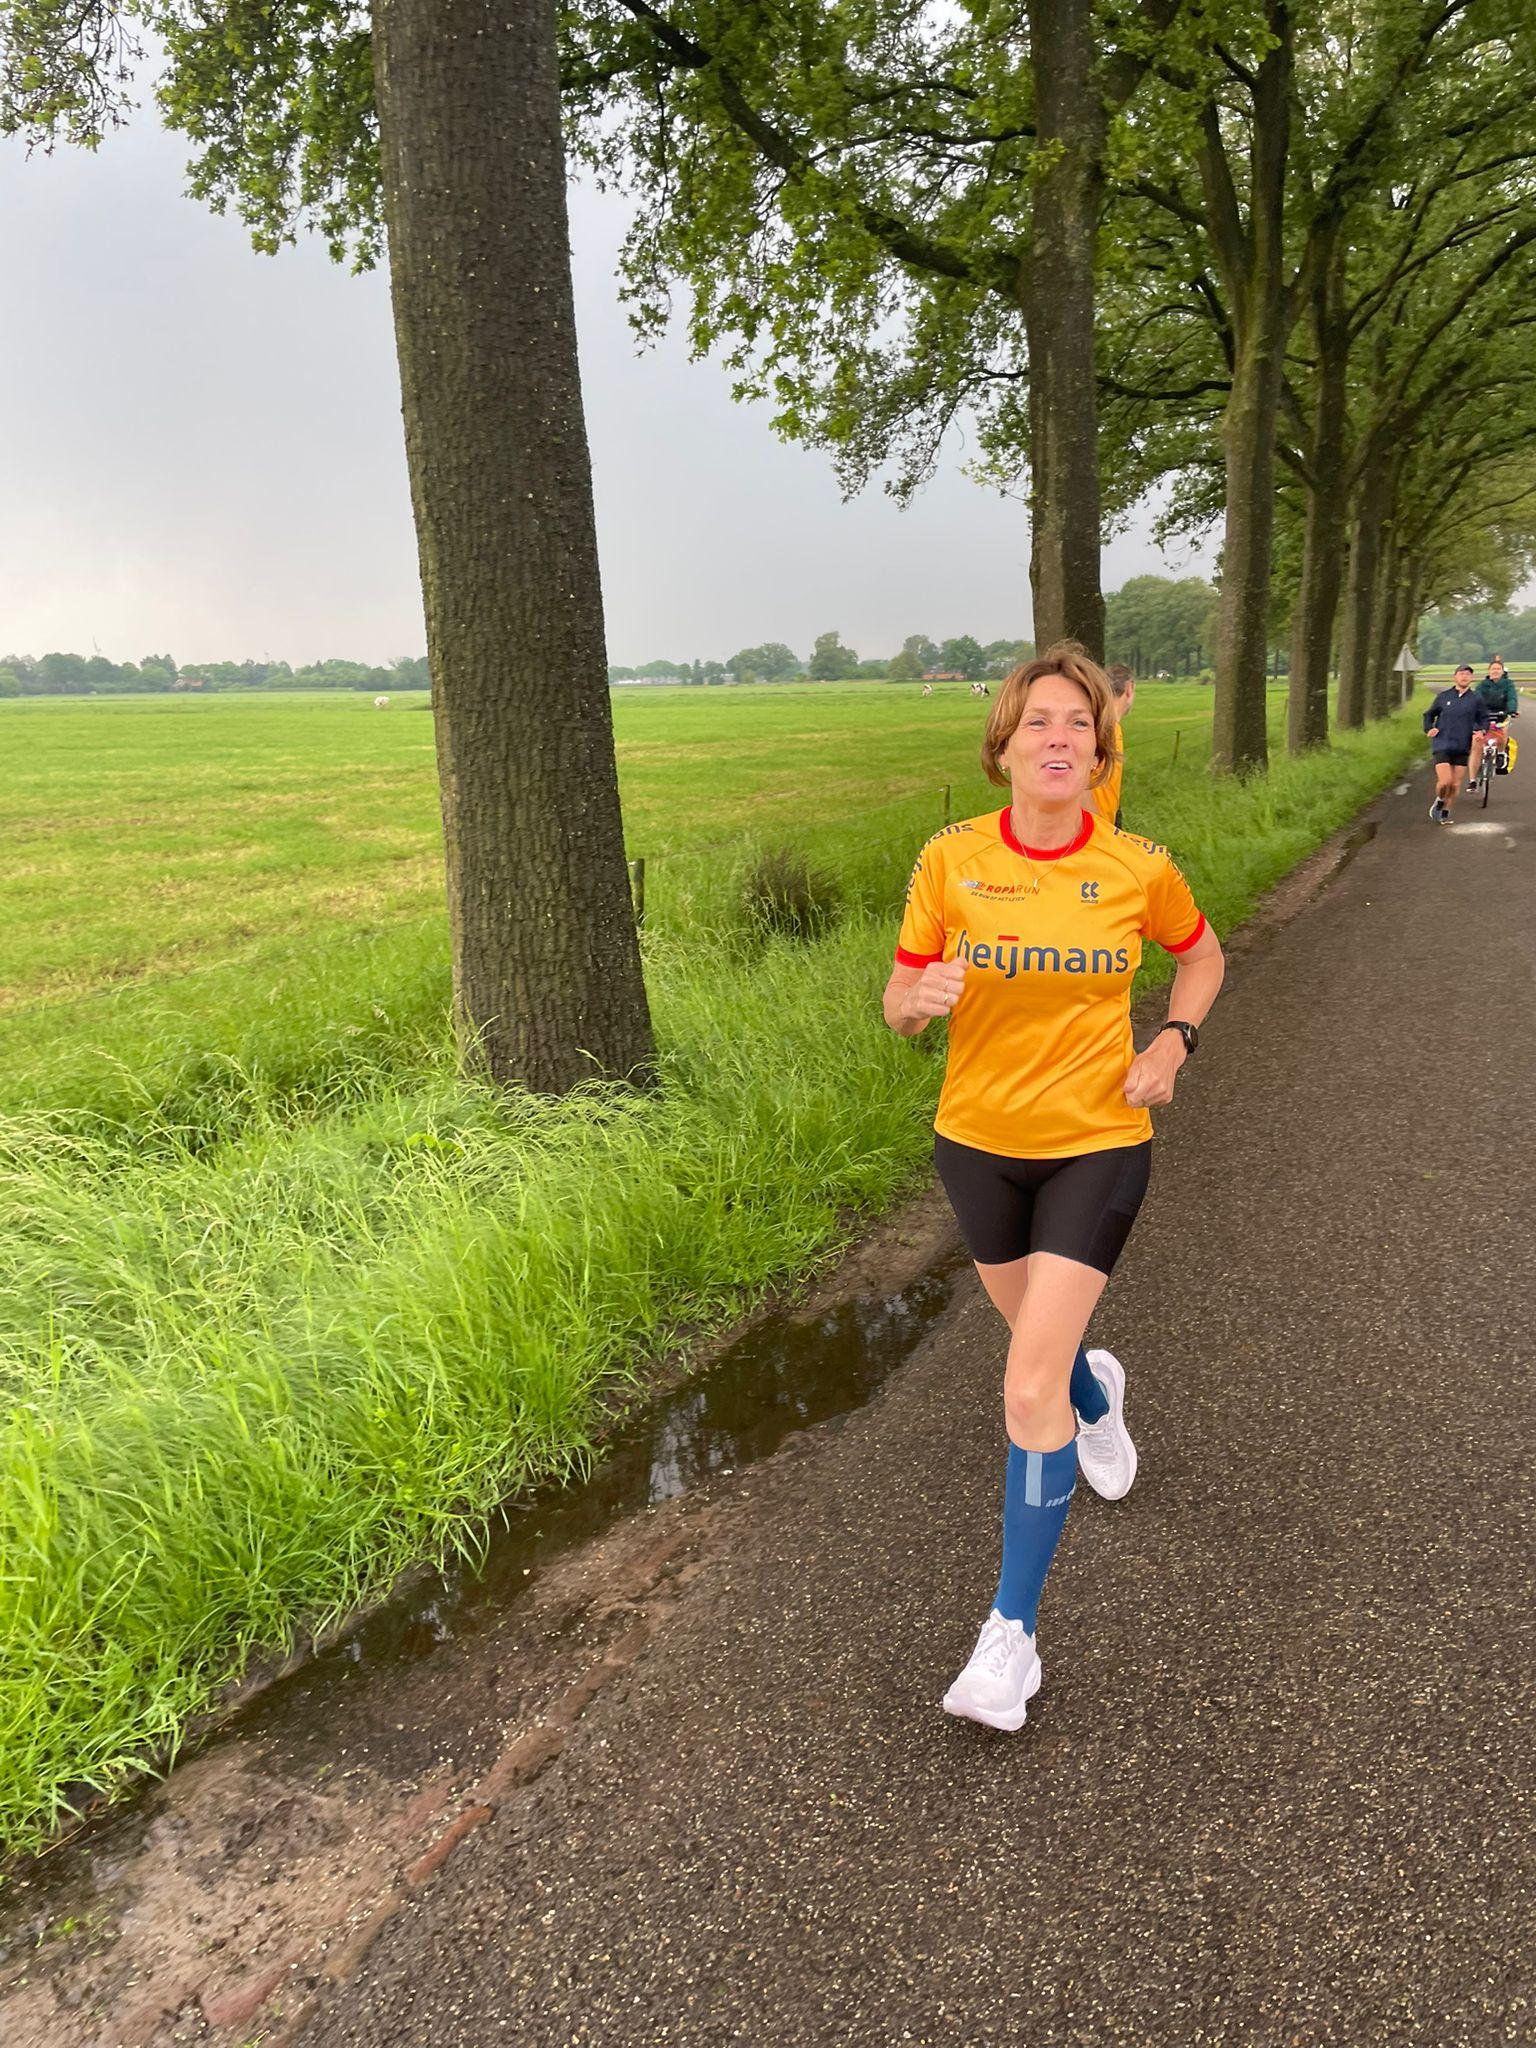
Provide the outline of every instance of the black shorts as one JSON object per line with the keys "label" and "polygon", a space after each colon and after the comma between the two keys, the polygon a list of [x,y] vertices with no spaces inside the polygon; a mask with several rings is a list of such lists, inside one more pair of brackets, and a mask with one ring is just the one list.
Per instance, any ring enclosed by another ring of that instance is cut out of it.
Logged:
{"label": "black shorts", "polygon": [[1001,1156],[966,1146],[935,1133],[935,1163],[972,1259],[979,1264],[1003,1264],[1036,1252],[1053,1253],[1110,1274],[1126,1241],[1146,1193],[1151,1171],[1151,1142],[1062,1158],[1030,1159]]}
{"label": "black shorts", "polygon": [[1442,763],[1447,765],[1464,767],[1469,766],[1470,750],[1434,750],[1433,759],[1437,764]]}

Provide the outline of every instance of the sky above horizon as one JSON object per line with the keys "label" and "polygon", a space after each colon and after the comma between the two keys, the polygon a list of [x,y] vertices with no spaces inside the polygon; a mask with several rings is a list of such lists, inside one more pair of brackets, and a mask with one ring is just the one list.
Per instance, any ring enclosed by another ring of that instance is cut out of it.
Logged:
{"label": "sky above horizon", "polygon": [[[0,262],[9,313],[0,327],[0,434],[11,482],[0,517],[0,653],[99,652],[118,662],[167,651],[180,661],[353,658],[379,663],[424,647],[386,279],[338,268],[312,238],[272,259],[254,253],[240,224],[183,196],[186,145],[144,114],[93,155],[61,148],[52,158],[0,142]],[[764,406],[735,404],[718,363],[693,364],[681,339],[637,356],[613,278],[624,203],[581,187],[572,193],[573,265],[611,661],[727,658],[740,647],[780,639],[802,654],[829,628],[863,655],[890,655],[910,632],[994,639],[1028,634],[1028,524],[1023,506],[967,481],[959,444],[906,511],[875,487],[845,505],[824,455],[779,441]],[[1208,574],[1215,550],[1165,559],[1150,541],[1146,517],[1106,549],[1105,587],[1138,573]]]}

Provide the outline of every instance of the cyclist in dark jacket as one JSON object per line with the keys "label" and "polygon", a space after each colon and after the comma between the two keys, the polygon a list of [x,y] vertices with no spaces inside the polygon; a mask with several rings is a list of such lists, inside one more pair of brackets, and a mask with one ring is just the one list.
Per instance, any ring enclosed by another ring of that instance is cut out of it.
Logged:
{"label": "cyclist in dark jacket", "polygon": [[1496,656],[1491,660],[1486,676],[1477,687],[1477,693],[1493,716],[1517,716],[1519,712],[1519,692],[1501,659]]}
{"label": "cyclist in dark jacket", "polygon": [[1424,727],[1433,744],[1432,753],[1437,778],[1436,791],[1430,814],[1432,821],[1448,823],[1471,760],[1474,774],[1491,721],[1488,709],[1472,687],[1473,671],[1469,663],[1458,666],[1450,688],[1439,692],[1424,715]]}
{"label": "cyclist in dark jacket", "polygon": [[[1487,674],[1478,687],[1478,694],[1495,721],[1513,719],[1519,716],[1519,692],[1500,657],[1494,656],[1490,662]],[[1497,725],[1488,743],[1495,747],[1497,773],[1507,773],[1512,757],[1512,740],[1507,744],[1499,737]],[[1469,772],[1475,776],[1475,767],[1470,767]]]}

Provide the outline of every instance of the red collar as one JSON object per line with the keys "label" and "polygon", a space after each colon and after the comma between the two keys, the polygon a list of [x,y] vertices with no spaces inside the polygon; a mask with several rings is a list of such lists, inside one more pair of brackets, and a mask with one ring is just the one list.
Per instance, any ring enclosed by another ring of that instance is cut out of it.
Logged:
{"label": "red collar", "polygon": [[1089,841],[1093,828],[1093,815],[1086,808],[1081,812],[1082,826],[1076,837],[1067,845],[1051,849],[1038,849],[1024,845],[1017,837],[1011,822],[1011,806],[1003,808],[999,815],[1000,832],[1004,842],[1011,850],[1031,860],[1050,861],[1062,859],[1082,849]]}

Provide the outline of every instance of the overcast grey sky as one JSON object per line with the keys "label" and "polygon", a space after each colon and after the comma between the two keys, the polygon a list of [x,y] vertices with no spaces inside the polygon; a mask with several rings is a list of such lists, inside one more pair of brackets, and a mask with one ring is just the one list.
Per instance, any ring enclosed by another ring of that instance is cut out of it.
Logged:
{"label": "overcast grey sky", "polygon": [[[61,150],[51,159],[0,143],[0,443],[8,458],[0,515],[0,652],[99,651],[118,661],[168,651],[180,661],[347,656],[376,662],[422,650],[423,638],[385,278],[351,276],[311,240],[272,259],[252,253],[241,227],[183,196],[186,145],[145,115],[93,156]],[[740,646],[778,638],[803,653],[830,627],[864,655],[889,655],[909,632],[1014,637],[1028,632],[1027,526],[1023,509],[965,480],[961,450],[905,513],[876,489],[845,506],[824,457],[777,441],[764,408],[734,405],[720,367],[690,362],[680,341],[637,357],[612,281],[623,204],[578,190],[572,205],[577,301],[611,659],[726,658]],[[1106,586],[1143,571],[1203,571],[1209,560],[1163,562],[1141,529],[1110,546]]]}

